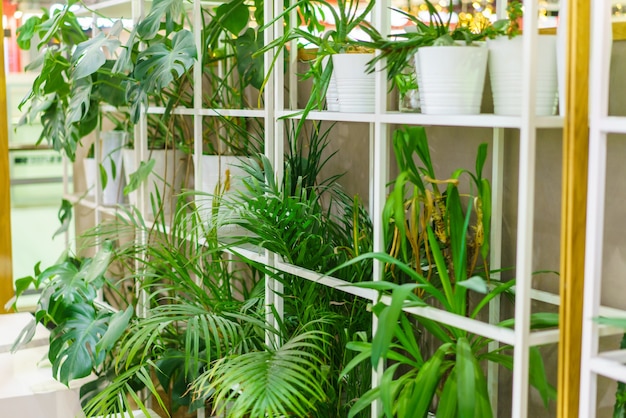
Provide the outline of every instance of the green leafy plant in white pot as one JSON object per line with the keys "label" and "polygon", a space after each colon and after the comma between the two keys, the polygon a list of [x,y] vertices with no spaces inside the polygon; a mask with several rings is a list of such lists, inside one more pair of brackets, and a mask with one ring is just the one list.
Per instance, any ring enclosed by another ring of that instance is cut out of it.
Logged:
{"label": "green leafy plant in white pot", "polygon": [[[489,73],[494,105],[494,113],[498,115],[508,115],[517,116],[521,115],[522,97],[522,80],[524,65],[523,41],[524,37],[519,24],[523,15],[522,4],[518,1],[511,1],[507,8],[508,18],[497,22],[487,30],[487,43],[489,50]],[[557,35],[538,34],[535,65],[536,76],[535,105],[536,115],[541,116],[553,115],[556,109],[558,90],[557,65]]]}
{"label": "green leafy plant in white pot", "polygon": [[[451,26],[452,13],[445,21],[437,9],[429,0],[424,0],[431,18],[427,24],[411,14],[400,12],[415,24],[415,30],[396,35],[392,38],[384,38],[372,27],[366,27],[366,31],[371,36],[371,41],[362,43],[380,51],[376,58],[370,62],[370,71],[378,60],[385,58],[390,81],[402,72],[408,61],[414,56],[418,87],[420,92],[421,112],[427,114],[479,114],[481,105],[487,66],[488,51],[483,41],[485,36],[482,30],[473,31],[462,25]],[[453,4],[451,0],[447,9],[453,10]]]}

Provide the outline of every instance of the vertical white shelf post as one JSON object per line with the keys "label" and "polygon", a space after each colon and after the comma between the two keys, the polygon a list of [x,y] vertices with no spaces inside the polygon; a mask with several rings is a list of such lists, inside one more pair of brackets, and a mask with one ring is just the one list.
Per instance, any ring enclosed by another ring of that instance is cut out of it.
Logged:
{"label": "vertical white shelf post", "polygon": [[523,85],[520,141],[518,209],[516,268],[515,329],[512,418],[526,418],[528,407],[530,323],[531,306],[533,237],[534,217],[534,199],[536,144],[536,124],[535,105],[537,25],[538,8],[536,0],[524,0],[524,7],[523,65],[522,74]]}
{"label": "vertical white shelf post", "polygon": [[602,120],[608,116],[609,76],[612,40],[611,36],[612,26],[610,15],[612,4],[607,0],[593,0],[591,7],[592,18],[591,29],[590,77],[590,102],[589,111],[590,123],[587,212],[583,309],[582,348],[581,346],[581,376],[579,417],[592,418],[596,416],[597,382],[597,374],[592,368],[593,359],[598,356],[599,344],[599,326],[592,320],[599,315],[601,299],[602,270],[604,235],[605,200],[607,145],[607,133],[603,128]]}

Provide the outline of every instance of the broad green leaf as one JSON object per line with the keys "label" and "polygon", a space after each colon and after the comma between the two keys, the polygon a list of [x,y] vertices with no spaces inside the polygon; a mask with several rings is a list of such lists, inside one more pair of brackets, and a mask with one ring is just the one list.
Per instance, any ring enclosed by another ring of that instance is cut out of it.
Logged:
{"label": "broad green leaf", "polygon": [[626,330],[626,318],[621,318],[603,317],[599,317],[594,319],[594,320],[600,324],[613,326],[614,327],[621,328],[625,328]]}
{"label": "broad green leaf", "polygon": [[137,28],[137,33],[145,40],[152,40],[157,34],[161,25],[162,19],[166,18],[166,27],[173,28],[173,19],[177,19],[181,16],[184,6],[184,0],[155,0],[152,4],[150,11],[140,23]]}
{"label": "broad green leaf", "polygon": [[86,115],[89,110],[90,104],[90,98],[92,91],[93,84],[91,78],[84,78],[75,81],[72,85],[66,119],[65,123],[70,124],[78,122]]}
{"label": "broad green leaf", "polygon": [[[101,32],[94,37],[78,45],[72,55],[71,62],[73,67],[72,72],[72,78],[75,80],[83,78],[91,75],[100,69],[106,62],[106,54],[105,49],[110,53],[114,53],[121,44],[118,39],[111,39],[111,35]],[[118,20],[114,25],[113,31],[115,29],[115,25],[120,26],[122,22]]]}
{"label": "broad green leaf", "polygon": [[98,251],[89,264],[86,264],[86,268],[81,269],[81,273],[84,274],[84,280],[88,283],[94,282],[102,277],[108,268],[113,256],[112,242],[107,240],[102,243],[102,248]]}
{"label": "broad green leaf", "polygon": [[19,27],[17,29],[17,43],[19,48],[23,50],[30,50],[31,41],[36,33],[37,28],[40,24],[42,19],[38,16],[32,16],[27,20]]}
{"label": "broad green leaf", "polygon": [[93,367],[100,365],[104,359],[104,352],[99,355],[95,355],[95,347],[106,331],[107,327],[107,317],[97,316],[92,305],[85,303],[67,305],[64,316],[69,319],[51,332],[51,342],[49,350],[49,358],[52,364],[53,376],[67,386],[70,381],[90,375]]}
{"label": "broad green leaf", "polygon": [[135,173],[130,173],[130,180],[128,184],[124,188],[124,194],[126,195],[135,190],[139,188],[140,184],[144,182],[148,177],[152,171],[156,161],[156,160],[152,158],[147,162],[142,161],[139,167]]}
{"label": "broad green leaf", "polygon": [[551,399],[556,399],[556,391],[548,381],[543,360],[539,351],[538,347],[530,347],[529,356],[529,378],[530,384],[538,390],[545,407],[548,408]]}
{"label": "broad green leaf", "polygon": [[400,363],[396,363],[385,370],[382,377],[380,384],[380,397],[383,409],[383,414],[388,418],[393,418],[394,396],[392,389],[392,383],[394,379],[394,375],[396,371],[400,365]]}
{"label": "broad green leaf", "polygon": [[230,32],[233,36],[238,36],[247,25],[250,17],[250,12],[247,5],[242,0],[235,0],[230,2],[224,3],[219,6],[215,9],[215,18],[219,21],[221,26]]}
{"label": "broad green leaf", "polygon": [[194,42],[193,34],[187,30],[180,30],[173,37],[170,48],[165,42],[155,43],[140,53],[137,59],[137,65],[135,66],[134,77],[139,80],[146,91],[158,93],[164,88],[168,87],[174,80],[174,77],[180,77],[191,68],[197,56],[196,48]]}
{"label": "broad green leaf", "polygon": [[34,336],[36,332],[38,324],[37,320],[34,317],[19,333],[14,342],[11,348],[11,353],[15,353],[19,349],[30,342]]}
{"label": "broad green leaf", "polygon": [[[530,325],[531,329],[537,329],[552,328],[558,326],[559,322],[559,313],[544,312],[540,312],[531,314],[530,319]],[[515,318],[510,318],[499,323],[500,326],[509,327],[513,327],[515,324]]]}
{"label": "broad green leaf", "polygon": [[474,364],[475,360],[471,347],[468,341],[465,337],[461,337],[457,342],[456,355],[456,364],[455,368],[458,381],[457,388],[459,418],[473,418],[475,415],[475,402],[476,390],[475,386],[476,380]]}
{"label": "broad green leaf", "polygon": [[126,310],[117,312],[110,317],[108,327],[101,340],[96,345],[96,355],[99,355],[102,351],[107,352],[110,350],[122,335],[127,328],[134,311],[133,307],[131,304]]}
{"label": "broad green leaf", "polygon": [[52,238],[54,238],[58,235],[67,231],[70,225],[72,218],[72,211],[73,207],[71,203],[66,199],[62,199],[61,205],[59,209],[57,217],[61,224],[59,228],[55,232]]}
{"label": "broad green leaf", "polygon": [[479,276],[474,276],[468,279],[457,283],[457,285],[461,286],[479,293],[486,294],[488,290],[487,284],[483,278]]}

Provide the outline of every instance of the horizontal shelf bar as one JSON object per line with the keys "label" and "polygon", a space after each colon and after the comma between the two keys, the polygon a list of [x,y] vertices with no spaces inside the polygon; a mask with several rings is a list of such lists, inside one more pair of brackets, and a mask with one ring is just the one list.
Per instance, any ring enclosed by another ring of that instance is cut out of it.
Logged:
{"label": "horizontal shelf bar", "polygon": [[[210,109],[206,108],[197,110],[192,108],[178,107],[172,110],[172,114],[194,116],[192,115],[210,116],[214,117],[225,116],[241,117],[260,118],[265,117],[265,111],[261,109]],[[165,114],[165,107],[160,107],[152,106],[147,109],[147,113],[152,114]]]}
{"label": "horizontal shelf bar", "polygon": [[[515,116],[502,116],[490,114],[468,115],[426,115],[417,113],[390,112],[381,114],[367,113],[348,113],[321,111],[312,111],[307,115],[307,119],[326,121],[353,122],[373,122],[378,121],[389,124],[405,124],[431,126],[459,126],[493,128],[512,128],[519,129],[522,125],[522,118]],[[562,128],[565,120],[559,116],[542,116],[535,119],[537,128]],[[298,119],[302,117],[302,110],[284,110],[275,112],[278,118]]]}
{"label": "horizontal shelf bar", "polygon": [[93,198],[93,196],[86,197],[81,194],[63,194],[63,198],[71,203],[71,204],[80,206],[95,210],[97,207],[96,203]]}
{"label": "horizontal shelf bar", "polygon": [[215,116],[213,117],[224,116],[246,117],[255,118],[261,118],[265,116],[265,110],[261,109],[201,109],[198,114],[205,116]]}
{"label": "horizontal shelf bar", "polygon": [[614,361],[622,363],[626,362],[626,349],[621,349],[619,350],[615,350],[603,352],[599,354],[599,357],[604,358],[604,359]]}
{"label": "horizontal shelf bar", "polygon": [[[514,345],[515,337],[514,330],[487,323],[455,314],[433,307],[405,307],[403,311],[465,330],[469,332],[507,344]],[[378,300],[378,292],[372,289],[366,289],[355,286],[350,282],[324,275],[281,261],[277,261],[274,266],[279,270],[350,294],[368,299],[374,302]],[[558,342],[559,336],[558,329],[531,332],[530,345],[543,345]],[[380,300],[384,303],[389,304],[391,299],[389,296],[385,296]]]}
{"label": "horizontal shelf bar", "polygon": [[597,128],[602,132],[607,133],[626,134],[626,117],[614,116],[605,117],[599,118],[598,124]]}
{"label": "horizontal shelf bar", "polygon": [[592,372],[614,380],[619,381],[626,382],[626,366],[620,362],[610,359],[604,358],[600,356],[591,358],[589,365]]}
{"label": "horizontal shelf bar", "polygon": [[283,272],[294,275],[313,282],[357,296],[374,301],[378,300],[378,292],[372,289],[367,289],[358,287],[349,282],[329,276],[327,276],[278,260],[275,263],[274,267]]}

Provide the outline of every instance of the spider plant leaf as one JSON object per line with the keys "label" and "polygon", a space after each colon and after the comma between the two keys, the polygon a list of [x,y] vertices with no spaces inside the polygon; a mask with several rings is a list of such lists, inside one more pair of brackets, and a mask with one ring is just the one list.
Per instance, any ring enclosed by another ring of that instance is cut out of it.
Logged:
{"label": "spider plant leaf", "polygon": [[461,337],[457,342],[456,353],[456,362],[455,369],[458,380],[457,389],[457,394],[459,418],[473,418],[475,415],[476,378],[474,365],[475,359],[470,345],[468,341],[465,337]]}
{"label": "spider plant leaf", "polygon": [[496,287],[486,294],[477,304],[470,316],[471,318],[475,318],[485,306],[487,306],[490,301],[497,296],[507,291],[512,288],[515,284],[515,280],[509,280],[508,282],[498,283]]}
{"label": "spider plant leaf", "polygon": [[396,363],[386,369],[383,373],[380,384],[380,397],[384,415],[388,418],[393,418],[394,394],[392,382],[393,382],[394,375],[401,363]]}
{"label": "spider plant leaf", "polygon": [[440,346],[431,358],[427,360],[417,374],[414,385],[416,389],[411,401],[407,407],[407,411],[412,411],[414,417],[424,417],[426,416],[437,388],[446,369],[442,367],[445,354],[453,346],[447,343]]}
{"label": "spider plant leaf", "polygon": [[385,357],[394,335],[400,315],[405,301],[417,286],[416,284],[406,284],[396,287],[392,292],[390,305],[385,307],[379,314],[379,326],[372,340],[372,354],[371,359],[373,368],[378,367],[379,361]]}
{"label": "spider plant leaf", "polygon": [[436,413],[436,418],[457,418],[457,402],[458,398],[457,391],[457,378],[455,369],[453,369],[445,381],[440,397]]}
{"label": "spider plant leaf", "polygon": [[531,385],[537,389],[546,408],[548,408],[550,400],[556,399],[556,391],[552,385],[548,381],[544,365],[543,359],[539,351],[538,347],[530,347],[529,356],[529,380]]}

